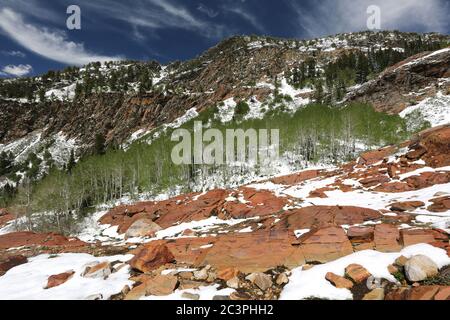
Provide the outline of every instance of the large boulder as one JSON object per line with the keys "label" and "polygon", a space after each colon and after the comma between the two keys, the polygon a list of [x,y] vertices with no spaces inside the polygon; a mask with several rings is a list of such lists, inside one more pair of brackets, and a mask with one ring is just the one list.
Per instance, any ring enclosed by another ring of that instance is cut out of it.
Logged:
{"label": "large boulder", "polygon": [[404,266],[405,270],[405,274],[408,280],[413,282],[417,282],[422,281],[430,277],[434,276],[438,274],[438,267],[431,259],[424,255],[416,255],[409,259]]}
{"label": "large boulder", "polygon": [[112,268],[110,263],[106,261],[107,262],[97,263],[93,264],[86,267],[82,274],[83,277],[88,278],[97,278],[106,279],[112,272]]}
{"label": "large boulder", "polygon": [[170,275],[157,275],[151,279],[144,282],[144,284],[146,287],[146,295],[166,296],[172,293],[175,289],[178,282],[177,277]]}
{"label": "large boulder", "polygon": [[152,271],[166,264],[174,261],[174,256],[167,246],[164,241],[155,241],[145,245],[138,251],[134,257],[129,263],[132,268],[142,272],[147,273]]}
{"label": "large boulder", "polygon": [[272,278],[268,275],[264,273],[259,272],[255,272],[247,276],[246,279],[247,280],[254,284],[258,287],[263,291],[265,291],[270,288],[273,284]]}
{"label": "large boulder", "polygon": [[143,218],[134,222],[128,229],[125,234],[126,239],[135,237],[139,237],[154,236],[156,232],[162,230],[162,228],[154,222],[152,220]]}
{"label": "large boulder", "polygon": [[430,200],[431,203],[433,203],[429,206],[428,206],[427,210],[433,212],[445,212],[450,210],[450,196],[441,196],[443,197],[438,197]]}
{"label": "large boulder", "polygon": [[331,272],[328,272],[325,277],[325,278],[337,288],[341,288],[350,289],[353,287],[353,282],[343,277],[337,275]]}
{"label": "large boulder", "polygon": [[143,297],[151,295],[156,296],[166,296],[171,294],[175,289],[178,283],[178,281],[176,277],[172,275],[156,275],[158,276],[148,277],[142,278],[142,282],[136,286],[128,292],[124,299],[127,300],[138,300]]}
{"label": "large boulder", "polygon": [[387,157],[392,154],[397,150],[397,148],[393,146],[388,146],[390,147],[382,148],[377,150],[366,152],[360,155],[358,162],[360,164],[368,165],[372,165],[378,162],[382,161]]}
{"label": "large boulder", "polygon": [[362,266],[358,264],[351,264],[345,268],[345,274],[356,283],[361,283],[366,280],[371,276],[370,272]]}
{"label": "large boulder", "polygon": [[424,205],[426,204],[420,201],[406,201],[404,202],[397,202],[393,203],[390,205],[390,209],[393,211],[398,211],[402,212],[407,211],[412,211],[420,207],[426,206]]}
{"label": "large boulder", "polygon": [[385,224],[380,224],[375,226],[374,237],[374,241],[376,250],[382,252],[397,252],[401,250],[401,246],[399,243],[400,237],[400,233],[398,229],[395,225]]}

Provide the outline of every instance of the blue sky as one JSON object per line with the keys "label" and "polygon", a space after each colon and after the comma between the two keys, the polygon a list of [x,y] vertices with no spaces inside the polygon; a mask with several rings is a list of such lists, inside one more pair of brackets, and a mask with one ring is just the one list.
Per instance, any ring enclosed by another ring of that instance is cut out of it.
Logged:
{"label": "blue sky", "polygon": [[[67,0],[0,0],[0,76],[19,76],[40,74],[50,69],[61,69],[68,65],[81,65],[90,61],[117,59],[156,60],[165,63],[176,60],[191,59],[228,36],[250,34],[267,35],[291,38],[311,38],[343,32],[366,30],[367,6],[375,4],[381,8],[381,28],[408,31],[449,33],[450,0],[273,0]],[[68,5],[78,5],[81,10],[81,30],[69,30],[66,26]]]}

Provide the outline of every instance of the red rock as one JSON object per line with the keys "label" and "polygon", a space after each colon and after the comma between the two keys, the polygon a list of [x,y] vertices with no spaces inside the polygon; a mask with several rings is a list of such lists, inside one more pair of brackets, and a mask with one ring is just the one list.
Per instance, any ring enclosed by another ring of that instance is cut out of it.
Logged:
{"label": "red rock", "polygon": [[397,148],[392,146],[372,151],[367,152],[360,155],[359,162],[360,164],[371,165],[383,160],[387,157],[395,152]]}
{"label": "red rock", "polygon": [[15,215],[12,214],[6,211],[6,209],[0,209],[0,227],[2,227],[6,225],[9,222],[15,219]]}
{"label": "red rock", "polygon": [[144,273],[147,273],[156,269],[166,264],[174,261],[174,257],[173,255],[166,245],[164,241],[153,241],[143,246],[135,256],[129,263],[133,269],[139,270]]}
{"label": "red rock", "polygon": [[274,178],[269,181],[273,182],[274,184],[291,185],[295,185],[305,181],[310,180],[316,178],[320,176],[321,170],[307,170],[295,174]]}
{"label": "red rock", "polygon": [[386,252],[397,252],[401,250],[401,246],[398,242],[400,238],[400,233],[396,226],[387,224],[380,224],[375,226],[374,238],[375,246],[377,251]]}
{"label": "red rock", "polygon": [[17,256],[8,257],[5,261],[4,261],[0,263],[0,276],[7,272],[9,270],[19,265],[24,264],[28,262],[28,260],[25,256],[19,255]]}
{"label": "red rock", "polygon": [[285,230],[262,230],[250,233],[234,234],[229,234],[216,237],[214,246],[204,251],[202,255],[197,259],[196,266],[203,266],[210,265],[218,270],[228,268],[235,268],[244,273],[259,272],[263,272],[279,266],[284,266],[292,268],[302,265],[305,261],[303,255],[298,246],[293,246],[294,235]]}
{"label": "red rock", "polygon": [[404,182],[400,182],[396,181],[396,182],[383,183],[372,190],[379,192],[392,193],[397,193],[409,191],[414,190],[414,188],[413,188],[406,183]]}
{"label": "red rock", "polygon": [[[242,216],[242,218],[254,217],[257,216],[262,217],[275,214],[281,212],[288,203],[289,197],[277,197],[273,192],[265,190],[257,190],[250,188],[241,188],[240,190],[243,194],[245,199],[249,204],[252,208],[247,216]],[[231,211],[231,216],[234,218],[239,218],[239,216],[234,215]]]}
{"label": "red rock", "polygon": [[49,277],[45,289],[50,289],[61,285],[68,281],[68,280],[72,278],[75,273],[74,271],[68,271],[70,272],[60,273],[62,274],[53,275]]}
{"label": "red rock", "polygon": [[450,300],[450,286],[445,286],[447,287],[441,287],[436,295],[435,294],[434,300]]}
{"label": "red rock", "polygon": [[331,272],[328,272],[325,277],[326,279],[327,280],[333,284],[336,288],[341,288],[350,289],[354,286],[353,285],[352,281],[349,280],[335,274]]}
{"label": "red rock", "polygon": [[322,188],[321,188],[314,190],[309,193],[308,198],[328,198],[328,197],[325,192],[336,190],[334,188],[330,187],[324,187]]}
{"label": "red rock", "polygon": [[203,195],[196,195],[198,198],[188,197],[184,196],[184,200],[180,200],[180,197],[157,204],[157,210],[159,218],[154,221],[163,228],[166,228],[179,223],[195,221],[199,221],[208,218],[213,215],[217,215],[220,211],[220,206],[229,193],[227,190],[217,189],[218,190],[213,190]]}
{"label": "red rock", "polygon": [[361,242],[363,243],[356,242],[352,242],[353,247],[355,252],[366,250],[373,250],[375,249],[375,245],[373,241],[371,242]]}
{"label": "red rock", "polygon": [[402,288],[396,289],[388,292],[385,297],[385,300],[394,301],[406,300],[407,299],[407,295],[410,289],[403,287]]}
{"label": "red rock", "polygon": [[430,244],[434,242],[435,241],[434,234],[433,230],[419,229],[404,229],[406,230],[401,230],[401,236],[402,242],[404,247],[410,246],[415,244],[424,243]]}
{"label": "red rock", "polygon": [[351,225],[363,223],[367,221],[376,220],[383,216],[378,211],[366,208],[347,206],[311,206],[290,211],[287,216],[277,223],[276,228],[287,228],[290,230],[309,229],[320,228],[332,225]]}
{"label": "red rock", "polygon": [[101,278],[106,279],[111,273],[112,268],[110,263],[106,261],[105,262],[99,263],[95,265],[86,267],[82,274],[83,277],[88,278]]}
{"label": "red rock", "polygon": [[146,290],[146,295],[165,296],[171,294],[175,289],[178,282],[177,278],[175,276],[167,275],[157,275],[151,279],[144,282]]}
{"label": "red rock", "polygon": [[376,175],[376,176],[365,178],[358,181],[363,185],[363,186],[367,188],[375,186],[380,184],[385,183],[390,181],[390,179],[388,176],[384,175]]}
{"label": "red rock", "polygon": [[395,274],[400,271],[399,270],[396,266],[395,266],[391,264],[391,265],[388,266],[388,269],[389,273],[394,275]]}
{"label": "red rock", "polygon": [[313,231],[304,235],[299,239],[300,243],[300,249],[304,256],[307,263],[316,262],[325,263],[353,253],[353,248],[344,231],[341,227],[328,227]]}
{"label": "red rock", "polygon": [[386,216],[386,218],[390,218],[394,221],[403,224],[408,224],[416,217],[412,215],[407,213],[395,212],[397,215],[394,217],[390,217]]}
{"label": "red rock", "polygon": [[190,265],[195,264],[195,261],[210,248],[201,248],[207,245],[213,244],[217,241],[217,237],[197,237],[195,238],[181,238],[170,241],[169,240],[166,244],[170,251],[173,255],[177,263],[182,263]]}
{"label": "red rock", "polygon": [[345,274],[356,283],[362,283],[362,282],[367,280],[371,275],[363,266],[356,264],[351,264],[345,268]]}
{"label": "red rock", "polygon": [[450,126],[446,125],[444,126],[436,127],[425,131],[420,133],[418,139],[420,144],[426,148],[427,152],[422,158],[426,163],[429,166],[436,168],[442,167],[450,165]]}
{"label": "red rock", "polygon": [[70,248],[74,248],[86,246],[87,244],[75,238],[68,238],[54,233],[50,233],[42,234],[30,232],[14,232],[3,235],[0,235],[0,249],[4,249],[20,247],[24,246],[28,247],[33,246],[58,247]]}
{"label": "red rock", "polygon": [[406,300],[433,300],[435,296],[441,288],[438,286],[420,286],[418,287],[412,288],[407,295]]}
{"label": "red rock", "polygon": [[398,176],[397,172],[397,168],[395,164],[388,164],[388,171],[387,171],[390,178],[392,179],[396,179]]}
{"label": "red rock", "polygon": [[433,212],[445,212],[450,210],[450,196],[445,196],[436,198],[430,200],[433,204],[428,207],[427,210]]}
{"label": "red rock", "polygon": [[[131,225],[140,220],[153,222],[157,225],[164,229],[180,223],[203,220],[213,216],[217,216],[222,219],[241,218],[246,218],[258,216],[262,217],[275,214],[283,210],[289,200],[289,197],[278,197],[270,191],[264,190],[256,190],[248,187],[244,187],[237,190],[228,190],[218,189],[210,191],[205,194],[201,194],[195,193],[176,197],[165,201],[155,202],[145,202],[136,204],[132,206],[120,206],[113,209],[100,219],[100,223],[118,226],[118,233],[125,233]],[[238,201],[224,201],[231,195],[235,195],[237,198],[243,196],[246,203]]]}
{"label": "red rock", "polygon": [[214,214],[217,215],[220,206],[228,195],[230,191],[221,189],[215,189],[203,195],[195,193],[179,196],[165,201],[155,202],[143,202],[130,206],[120,206],[113,209],[100,219],[101,224],[119,225],[118,233],[124,233],[136,221],[142,219],[147,219],[151,220],[164,229],[170,227],[176,223],[196,221],[202,220],[209,217]]}
{"label": "red rock", "polygon": [[445,171],[443,172],[424,172],[419,175],[409,177],[403,180],[405,182],[414,190],[417,190],[429,187],[434,185],[441,184],[445,184],[450,182],[450,172]]}
{"label": "red rock", "polygon": [[349,228],[347,232],[347,236],[352,240],[372,241],[374,236],[374,227],[368,226],[370,227],[357,227],[353,226]]}
{"label": "red rock", "polygon": [[159,275],[151,277],[147,276],[148,277],[141,278],[141,283],[136,286],[128,292],[124,299],[125,300],[137,300],[142,297],[150,295],[159,296],[166,296],[171,294],[175,289],[178,283],[178,281],[176,277],[169,275]]}
{"label": "red rock", "polygon": [[232,268],[228,268],[222,269],[217,272],[217,278],[225,281],[225,282],[239,275],[239,270],[233,267]]}
{"label": "red rock", "polygon": [[425,206],[425,203],[424,203],[420,201],[406,201],[404,202],[397,202],[390,205],[390,209],[394,211],[401,211],[399,212],[408,211],[412,211],[416,209],[417,208]]}
{"label": "red rock", "polygon": [[182,236],[195,236],[196,232],[195,231],[190,229],[187,229],[182,232]]}
{"label": "red rock", "polygon": [[418,160],[424,155],[427,153],[427,149],[424,147],[419,145],[419,146],[416,147],[418,148],[409,152],[405,155],[408,160],[414,161]]}

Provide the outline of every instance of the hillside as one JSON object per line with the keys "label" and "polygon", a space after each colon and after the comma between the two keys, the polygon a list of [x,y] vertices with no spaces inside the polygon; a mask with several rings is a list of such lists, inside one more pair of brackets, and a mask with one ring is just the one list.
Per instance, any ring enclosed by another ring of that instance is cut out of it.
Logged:
{"label": "hillside", "polygon": [[[0,297],[21,298],[114,300],[203,299],[261,300],[278,299],[341,299],[368,300],[449,299],[450,233],[450,37],[434,33],[422,34],[384,31],[341,34],[313,40],[300,40],[253,36],[239,36],[226,39],[194,59],[162,65],[157,62],[124,61],[91,64],[48,73],[34,78],[0,79],[0,209],[0,256]],[[279,157],[265,164],[239,159],[223,164],[174,164],[171,153],[176,144],[171,135],[179,128],[194,136],[194,124],[200,121],[202,130],[213,129],[225,136],[228,129],[279,130]]]}
{"label": "hillside", "polygon": [[65,237],[52,233],[14,232],[14,214],[2,212],[3,227],[0,233],[0,295],[12,299],[30,298],[144,300],[174,299],[197,300],[202,299],[249,300],[282,299],[447,300],[448,295],[450,255],[449,238],[450,127],[444,126],[423,132],[411,140],[400,145],[363,154],[355,161],[327,170],[310,170],[232,189],[218,189],[207,192],[186,194],[163,201],[138,202],[131,205],[120,205],[110,210],[100,210],[87,219],[78,239]]}

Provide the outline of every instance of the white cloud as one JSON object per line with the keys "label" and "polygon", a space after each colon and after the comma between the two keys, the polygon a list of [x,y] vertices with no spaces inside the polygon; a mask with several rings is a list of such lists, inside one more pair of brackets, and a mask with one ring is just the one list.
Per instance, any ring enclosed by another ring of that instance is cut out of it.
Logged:
{"label": "white cloud", "polygon": [[[134,33],[137,27],[147,28],[155,30],[168,28],[181,29],[199,32],[204,36],[214,38],[223,36],[225,29],[223,26],[205,21],[195,16],[190,10],[175,2],[167,0],[138,0],[134,1],[132,6],[124,2],[114,2],[113,6],[109,0],[97,0],[95,1],[83,2],[82,6],[87,8],[91,11],[115,19],[131,24]],[[138,39],[143,37],[134,37]]]}
{"label": "white cloud", "polygon": [[9,37],[30,51],[52,60],[67,64],[76,65],[83,65],[95,61],[102,61],[119,60],[119,57],[112,57],[99,55],[89,52],[85,49],[83,44],[77,43],[67,40],[67,36],[64,32],[52,31],[46,28],[42,28],[26,23],[21,15],[8,8],[0,9],[0,29],[4,31]]}
{"label": "white cloud", "polygon": [[309,36],[314,37],[345,32],[359,31],[367,29],[367,21],[368,15],[366,11],[369,5],[376,5],[380,7],[381,11],[381,28],[385,30],[390,30],[395,29],[403,31],[440,32],[445,33],[448,25],[448,18],[449,8],[445,1],[441,0],[398,0],[394,1],[390,0],[363,0],[359,1],[349,0],[330,0],[316,1],[315,6],[310,9],[306,10],[296,0],[288,0],[298,17],[297,24],[309,33]]}
{"label": "white cloud", "polygon": [[26,57],[25,53],[24,53],[20,51],[17,51],[13,50],[11,51],[1,51],[1,55],[2,54],[6,56],[10,56],[15,57],[24,58]]}
{"label": "white cloud", "polygon": [[9,65],[5,66],[2,70],[2,75],[9,74],[7,75],[12,75],[18,77],[24,76],[28,74],[33,70],[32,66],[28,64],[27,65],[23,65],[22,64],[18,65]]}

